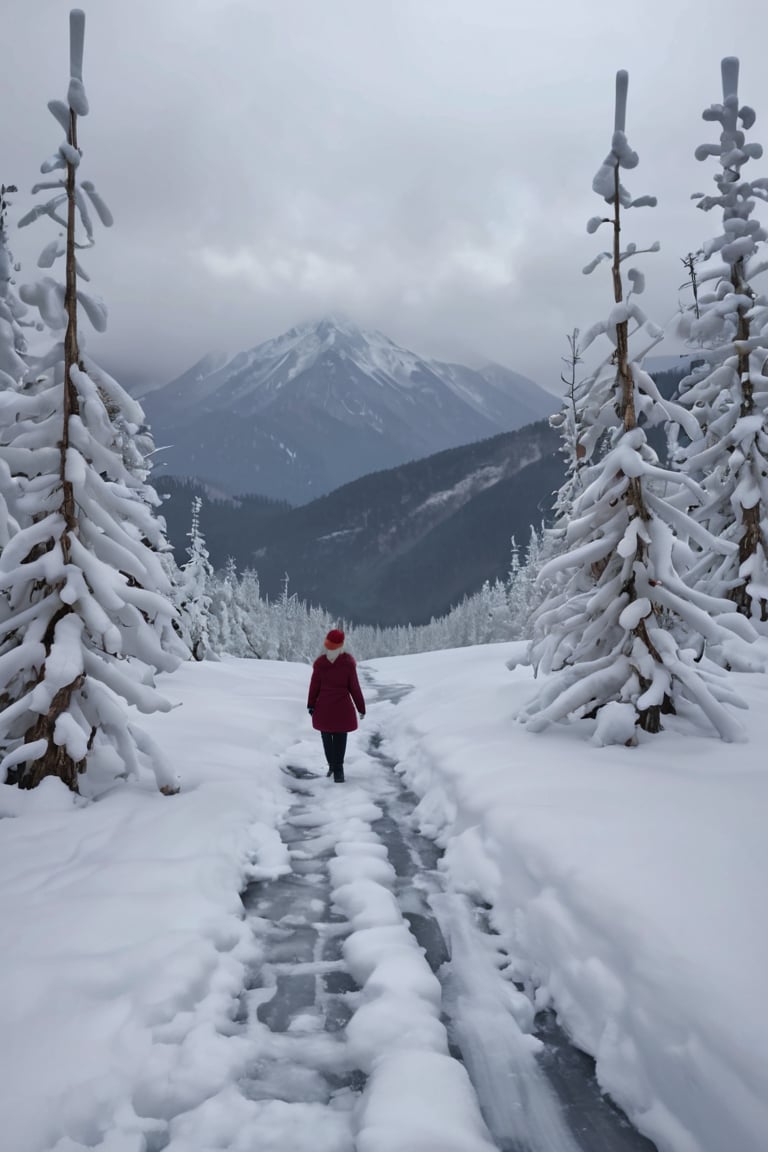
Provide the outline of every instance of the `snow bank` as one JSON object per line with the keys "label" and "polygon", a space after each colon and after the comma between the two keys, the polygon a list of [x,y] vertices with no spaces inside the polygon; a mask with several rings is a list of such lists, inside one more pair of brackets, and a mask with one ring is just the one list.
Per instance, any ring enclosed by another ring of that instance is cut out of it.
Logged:
{"label": "snow bank", "polygon": [[185,703],[168,716],[152,718],[150,726],[184,777],[181,795],[165,799],[153,786],[118,784],[92,804],[79,801],[53,779],[31,794],[0,786],[0,1035],[0,1126],[3,1147],[14,1152],[79,1152],[83,1148],[140,1152],[143,1138],[180,1110],[192,1108],[239,1074],[246,1052],[232,1022],[253,944],[238,894],[248,876],[276,876],[288,870],[287,854],[274,827],[289,803],[274,760],[302,715],[306,671],[294,665],[234,662],[184,667],[164,684],[169,697]]}
{"label": "snow bank", "polygon": [[541,1006],[551,1001],[576,1043],[596,1057],[598,1080],[663,1152],[763,1152],[768,1125],[768,1008],[764,994],[768,930],[762,910],[768,850],[763,817],[768,808],[766,675],[736,676],[734,681],[752,707],[746,717],[751,742],[735,749],[699,735],[682,719],[668,720],[665,734],[642,739],[638,749],[596,748],[589,742],[595,726],[586,721],[539,735],[527,734],[513,718],[533,688],[527,669],[509,673],[504,666],[516,645],[498,645],[370,662],[377,682],[412,683],[414,690],[397,704],[375,705],[370,714],[385,734],[385,746],[422,799],[417,812],[422,828],[441,840],[453,885],[493,904],[493,918],[511,956],[517,978],[534,983]]}

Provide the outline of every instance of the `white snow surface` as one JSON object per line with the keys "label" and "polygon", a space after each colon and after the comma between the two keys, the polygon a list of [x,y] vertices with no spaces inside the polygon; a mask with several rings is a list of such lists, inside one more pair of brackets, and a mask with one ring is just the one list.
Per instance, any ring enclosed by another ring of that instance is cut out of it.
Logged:
{"label": "white snow surface", "polygon": [[[169,1132],[168,1152],[311,1152],[489,1152],[493,1148],[467,1073],[447,1052],[439,989],[392,896],[393,872],[375,832],[378,763],[365,751],[374,730],[420,800],[414,816],[445,850],[442,869],[453,891],[486,901],[517,980],[536,988],[537,1005],[553,1004],[574,1041],[596,1057],[598,1080],[663,1152],[763,1152],[768,1124],[768,1010],[764,993],[768,930],[763,912],[768,853],[763,817],[768,807],[766,675],[735,674],[736,687],[748,702],[749,743],[730,748],[679,718],[635,748],[594,747],[594,722],[580,721],[533,736],[514,719],[532,692],[531,670],[505,668],[520,646],[505,644],[373,661],[362,666],[370,708],[359,732],[350,738],[344,789],[322,779],[313,785],[317,824],[336,846],[330,869],[334,904],[350,923],[344,956],[360,987],[346,1041],[369,1078],[361,1098],[322,1102],[252,1098],[242,1086],[250,1064],[271,1054],[262,1026],[238,1027],[234,1016],[248,968],[259,964],[261,943],[244,916],[239,893],[249,879],[277,878],[292,867],[278,830],[292,802],[283,768],[288,762],[324,774],[320,744],[305,713],[308,667],[262,660],[188,664],[163,680],[163,691],[180,707],[142,720],[182,778],[182,793],[166,798],[140,783],[117,783],[91,803],[75,800],[54,780],[30,794],[0,785],[0,1129],[4,1149],[22,1152],[143,1152],[154,1133]],[[474,956],[457,975],[462,995],[476,1001],[478,1034],[500,1015]],[[455,966],[470,953],[445,902]],[[399,703],[376,702],[376,685],[408,688]],[[508,985],[515,1018],[528,1030],[525,998]],[[321,1034],[305,1041],[325,1052]]]}
{"label": "white snow surface", "polygon": [[539,1004],[552,1003],[575,1043],[596,1057],[598,1081],[663,1152],[763,1152],[768,1131],[768,1006],[765,995],[768,928],[761,912],[768,855],[763,818],[768,805],[766,675],[735,675],[737,689],[749,704],[749,743],[732,749],[681,721],[665,718],[668,732],[641,740],[639,748],[593,747],[594,721],[558,726],[543,736],[522,732],[513,719],[532,693],[529,671],[504,672],[504,662],[520,645],[494,645],[371,662],[375,677],[414,685],[412,693],[377,718],[385,735],[385,750],[401,762],[407,783],[422,797],[417,813],[421,826],[445,844],[447,867],[465,888],[493,905],[493,920],[515,959],[518,979],[534,981]]}

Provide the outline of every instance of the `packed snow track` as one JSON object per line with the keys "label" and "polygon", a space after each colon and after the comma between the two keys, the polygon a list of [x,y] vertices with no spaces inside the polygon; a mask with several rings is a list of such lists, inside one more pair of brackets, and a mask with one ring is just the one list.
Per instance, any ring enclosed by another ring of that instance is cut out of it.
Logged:
{"label": "packed snow track", "polygon": [[[260,952],[242,999],[241,1021],[254,1050],[241,1091],[250,1100],[282,1102],[295,1118],[295,1149],[317,1152],[630,1152],[653,1152],[654,1147],[598,1089],[592,1060],[572,1046],[552,1011],[536,1013],[531,992],[509,979],[506,951],[490,926],[489,909],[452,888],[437,845],[417,831],[412,814],[418,800],[403,787],[395,764],[382,754],[375,732],[368,743],[365,772],[348,771],[347,784],[337,786],[316,768],[292,763],[285,768],[294,801],[280,834],[289,848],[292,871],[277,879],[250,883],[242,897]],[[409,687],[368,683],[367,696],[396,703]],[[264,1150],[283,1148],[265,1133]]]}

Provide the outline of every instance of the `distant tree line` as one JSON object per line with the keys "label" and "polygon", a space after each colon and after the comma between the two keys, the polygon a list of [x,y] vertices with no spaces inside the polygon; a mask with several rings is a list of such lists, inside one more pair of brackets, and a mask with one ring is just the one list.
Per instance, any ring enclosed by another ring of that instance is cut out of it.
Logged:
{"label": "distant tree line", "polygon": [[220,571],[213,571],[199,523],[200,497],[193,499],[187,562],[174,574],[174,584],[180,632],[191,654],[197,659],[214,659],[223,654],[246,658],[311,662],[320,653],[327,630],[341,626],[356,657],[365,659],[529,638],[531,617],[544,592],[538,578],[543,552],[550,546],[544,528],[533,529],[524,556],[512,540],[509,574],[505,580],[486,581],[477,593],[465,597],[446,614],[420,626],[383,627],[351,624],[291,594],[288,575],[280,596],[271,598],[262,592],[257,572],[248,568],[239,573],[233,559]]}

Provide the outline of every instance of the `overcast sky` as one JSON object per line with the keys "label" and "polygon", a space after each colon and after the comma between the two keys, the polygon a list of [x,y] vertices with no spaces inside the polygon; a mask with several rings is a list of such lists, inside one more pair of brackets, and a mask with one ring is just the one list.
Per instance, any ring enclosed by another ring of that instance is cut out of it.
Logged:
{"label": "overcast sky", "polygon": [[[338,309],[423,353],[494,358],[550,387],[557,378],[568,329],[592,325],[611,305],[610,273],[604,268],[585,278],[580,270],[601,246],[601,235],[587,236],[584,222],[601,209],[590,182],[610,146],[615,70],[630,70],[628,135],[641,163],[626,181],[633,194],[655,193],[660,207],[628,213],[624,236],[641,244],[659,238],[663,253],[641,258],[647,276],[646,309],[662,323],[674,314],[683,273],[679,258],[717,230],[717,219],[696,209],[689,194],[710,189],[715,163],[694,161],[694,146],[716,136],[700,111],[721,96],[719,60],[730,53],[741,57],[740,99],[756,108],[758,120],[749,138],[768,142],[768,7],[763,0],[643,0],[632,5],[609,0],[212,0],[99,0],[86,10],[85,82],[92,113],[81,123],[82,177],[93,179],[116,219],[83,260],[111,314],[108,334],[89,338],[90,351],[126,377],[172,378],[211,348],[245,349],[303,320]],[[16,218],[28,207],[40,164],[58,145],[60,132],[45,103],[67,94],[69,4],[58,0],[2,0],[0,181],[17,183]],[[43,222],[12,236],[27,280],[53,226]],[[768,158],[749,167],[768,175]]]}

